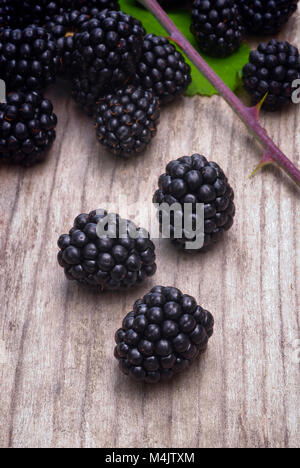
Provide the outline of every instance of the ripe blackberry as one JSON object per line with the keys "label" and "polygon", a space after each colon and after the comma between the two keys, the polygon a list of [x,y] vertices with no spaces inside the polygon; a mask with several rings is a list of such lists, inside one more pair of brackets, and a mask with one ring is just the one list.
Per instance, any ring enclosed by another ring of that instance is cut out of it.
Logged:
{"label": "ripe blackberry", "polygon": [[73,98],[78,105],[86,112],[88,116],[94,116],[96,111],[97,105],[98,100],[99,102],[99,89],[97,85],[92,85],[86,76],[81,77],[80,76],[72,78],[72,94]]}
{"label": "ripe blackberry", "polygon": [[225,57],[230,55],[235,52],[239,48],[244,37],[244,28],[235,0],[194,0],[192,14],[192,22],[191,31],[195,36],[201,51],[210,56],[221,57]]}
{"label": "ripe blackberry", "polygon": [[2,6],[0,6],[0,27],[2,26],[16,28],[23,28],[33,24],[43,26],[53,15],[59,11],[59,1],[55,0],[51,1],[47,0],[1,0]]}
{"label": "ripe blackberry", "polygon": [[[18,0],[17,11],[18,17],[21,17],[24,26],[27,26],[31,24],[35,24],[40,26],[44,26],[50,19],[54,14],[58,13],[59,9],[62,5],[62,0],[27,0],[23,1]],[[15,24],[18,28],[19,23]]]}
{"label": "ripe blackberry", "polygon": [[287,22],[290,17],[297,9],[298,0],[257,0],[249,2],[249,0],[237,0],[238,7],[244,22],[247,32],[257,34],[274,34],[280,31],[283,25]]}
{"label": "ripe blackberry", "polygon": [[268,92],[262,108],[269,111],[275,111],[282,108],[286,104],[290,102],[292,97],[293,89],[292,85],[293,81],[300,78],[300,58],[298,49],[285,41],[279,42],[274,39],[267,43],[261,43],[256,50],[250,53],[249,63],[244,66],[243,71],[243,84],[245,89],[251,96],[253,105],[259,103]]}
{"label": "ripe blackberry", "polygon": [[7,90],[38,90],[46,87],[55,81],[59,63],[55,42],[51,40],[49,33],[44,28],[32,25],[22,30],[18,29],[5,28],[0,34],[0,78],[6,82]]}
{"label": "ripe blackberry", "polygon": [[133,86],[129,86],[124,89],[120,89],[115,92],[99,99],[99,104],[96,113],[96,130],[97,136],[100,142],[116,155],[127,158],[134,154],[144,151],[151,140],[156,135],[157,127],[157,122],[160,116],[159,103],[158,98],[154,97],[150,92]]}
{"label": "ripe blackberry", "polygon": [[89,10],[96,8],[100,11],[107,8],[114,10],[119,10],[119,5],[117,0],[1,0],[0,11],[0,28],[8,26],[15,28],[23,28],[32,24],[35,24],[41,26],[45,26],[48,22],[52,20],[55,15],[61,15],[65,13],[69,13],[74,10],[85,10]]}
{"label": "ripe blackberry", "polygon": [[[235,213],[234,194],[222,169],[215,162],[208,162],[204,156],[197,154],[190,157],[186,156],[170,162],[166,168],[166,173],[162,174],[159,179],[159,188],[154,195],[153,202],[159,204],[165,203],[170,206],[178,203],[180,208],[179,210],[182,217],[184,213],[184,204],[192,204],[191,224],[194,231],[200,225],[201,219],[197,219],[196,206],[199,203],[204,204],[204,244],[202,248],[207,248],[214,242],[220,239],[223,233],[232,227]],[[187,226],[182,227],[181,238],[175,238],[176,234],[174,224],[174,218],[171,217],[170,234],[174,243],[184,248],[186,243],[195,241],[196,235],[192,240],[187,234]],[[160,212],[160,224],[162,224],[162,217]]]}
{"label": "ripe blackberry", "polygon": [[[72,62],[72,55],[74,51],[74,34],[79,30],[80,26],[92,16],[99,14],[99,10],[95,9],[91,9],[88,14],[78,10],[67,11],[55,16],[46,24],[46,28],[56,41],[57,48],[60,59],[60,74],[68,77],[72,76],[72,70],[71,66]],[[87,11],[87,8],[82,10]]]}
{"label": "ripe blackberry", "polygon": [[88,79],[91,86],[97,87],[98,92],[98,96],[103,95],[107,89],[123,86],[135,72],[136,66],[141,56],[144,31],[140,22],[134,18],[120,11],[114,11],[104,10],[100,14],[81,25],[80,31],[75,34],[74,38],[75,44],[75,48],[72,59],[72,68],[78,72],[77,76],[81,79]]}
{"label": "ripe blackberry", "polygon": [[76,2],[72,2],[71,6],[80,8],[80,10],[74,9],[68,9],[64,10],[59,14],[52,16],[51,20],[46,25],[46,29],[52,34],[56,41],[58,51],[60,58],[61,65],[60,74],[69,77],[72,75],[72,71],[71,67],[72,61],[72,55],[75,49],[74,38],[74,34],[80,30],[81,25],[93,17],[99,14],[103,9],[108,8],[115,10],[120,9],[117,0],[96,0],[87,2],[78,0]]}
{"label": "ripe blackberry", "polygon": [[157,383],[162,380],[170,380],[174,375],[187,369],[200,353],[206,352],[209,339],[213,335],[214,320],[212,314],[198,306],[195,299],[188,295],[183,295],[177,288],[157,286],[142,298],[136,301],[132,311],[123,320],[122,328],[117,331],[115,335],[116,346],[115,351],[115,356],[119,361],[121,371],[138,381],[143,381],[147,383]]}
{"label": "ripe blackberry", "polygon": [[[58,254],[58,262],[64,269],[68,279],[92,286],[100,286],[102,290],[127,288],[142,283],[146,278],[154,275],[156,271],[155,256],[155,247],[149,236],[148,232],[141,228],[137,228],[131,221],[124,220],[117,215],[109,214],[103,210],[97,210],[87,214],[81,214],[75,219],[73,227],[68,234],[60,236],[57,244],[61,250]],[[98,230],[100,222],[107,233],[103,235]]]}
{"label": "ripe blackberry", "polygon": [[183,94],[191,82],[191,71],[190,66],[186,63],[182,54],[165,38],[152,34],[148,34],[144,39],[142,56],[138,64],[135,76],[134,83],[141,86],[142,88],[147,89],[159,97],[161,104],[166,104],[172,101],[178,96]]}
{"label": "ripe blackberry", "polygon": [[13,92],[7,96],[7,104],[0,104],[0,160],[10,163],[21,164],[25,166],[29,166],[41,161],[44,159],[46,150],[50,148],[56,136],[55,129],[57,122],[57,118],[53,111],[52,103],[37,92],[24,93],[20,92]]}

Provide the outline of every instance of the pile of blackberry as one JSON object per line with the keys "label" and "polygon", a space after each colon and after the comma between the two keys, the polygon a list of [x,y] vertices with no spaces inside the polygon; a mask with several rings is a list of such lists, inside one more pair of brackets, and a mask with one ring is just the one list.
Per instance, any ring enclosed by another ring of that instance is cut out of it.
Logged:
{"label": "pile of blackberry", "polygon": [[278,33],[297,9],[298,0],[256,0],[252,1],[246,0],[194,0],[192,10],[192,21],[191,30],[195,36],[201,51],[209,56],[220,57],[225,57],[230,55],[240,47],[241,43],[245,37],[245,33],[256,34],[263,34],[268,35]]}
{"label": "pile of blackberry", "polygon": [[159,114],[159,106],[172,101],[177,97],[183,94],[191,82],[191,71],[183,57],[167,39],[151,34],[146,36],[141,23],[129,15],[119,11],[105,10],[86,21],[82,17],[78,30],[69,41],[69,48],[73,53],[68,52],[67,61],[72,73],[72,94],[76,102],[91,116],[95,118],[97,138],[113,154],[127,158],[145,150],[156,133]]}
{"label": "pile of blackberry", "polygon": [[[75,219],[73,228],[68,233],[61,236],[58,241],[59,248],[58,261],[63,268],[68,279],[91,286],[99,287],[103,290],[109,290],[122,289],[135,286],[143,282],[146,278],[154,275],[156,271],[155,254],[155,247],[149,236],[148,232],[141,228],[137,228],[132,222],[125,220],[114,214],[109,214],[104,210],[98,210],[85,214],[81,214]],[[101,232],[97,231],[102,221]]]}
{"label": "pile of blackberry", "polygon": [[[182,54],[165,38],[151,34],[147,36],[140,21],[121,11],[117,0],[19,0],[4,0],[0,7],[0,78],[6,82],[7,91],[26,92],[37,90],[41,91],[54,82],[57,76],[70,80],[73,98],[95,122],[98,141],[114,154],[126,158],[144,151],[156,134],[161,105],[167,104],[183,94],[191,82],[191,71]],[[114,114],[119,101],[120,106]]]}

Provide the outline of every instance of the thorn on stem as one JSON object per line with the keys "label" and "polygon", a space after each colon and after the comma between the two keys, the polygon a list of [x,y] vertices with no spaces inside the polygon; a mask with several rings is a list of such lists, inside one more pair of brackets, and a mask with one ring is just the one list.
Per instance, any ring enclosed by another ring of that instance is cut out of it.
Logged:
{"label": "thorn on stem", "polygon": [[258,165],[250,175],[249,178],[253,177],[258,171],[264,167],[269,166],[267,165],[275,164],[275,161],[269,153],[264,153],[264,154],[259,164]]}

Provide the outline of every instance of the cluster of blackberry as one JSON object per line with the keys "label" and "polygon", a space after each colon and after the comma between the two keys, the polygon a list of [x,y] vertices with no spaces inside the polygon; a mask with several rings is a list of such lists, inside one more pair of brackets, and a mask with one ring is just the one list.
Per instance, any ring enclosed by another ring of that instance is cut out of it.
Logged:
{"label": "cluster of blackberry", "polygon": [[194,0],[192,11],[192,23],[191,30],[195,35],[200,48],[205,53],[212,56],[221,57],[230,55],[238,49],[246,33],[253,34],[276,34],[288,20],[292,14],[296,11],[298,0],[257,0],[253,1],[245,0]]}
{"label": "cluster of blackberry", "polygon": [[179,51],[166,39],[152,34],[146,35],[141,23],[132,17],[120,11],[105,11],[82,23],[79,29],[74,36],[74,50],[71,61],[73,97],[89,115],[94,116],[96,124],[96,133],[100,143],[117,156],[129,157],[145,150],[156,132],[161,106],[172,101],[177,97],[183,94],[191,82],[190,68]]}
{"label": "cluster of blackberry", "polygon": [[[214,321],[213,316],[207,311],[201,308],[193,297],[182,294],[177,288],[157,286],[142,298],[135,302],[133,309],[123,320],[122,328],[117,331],[115,337],[116,342],[115,355],[119,362],[121,371],[139,382],[156,383],[162,380],[169,380],[175,375],[187,369],[200,353],[204,352],[213,333]],[[155,246],[146,230],[135,226],[132,222],[125,220],[116,215],[100,209],[87,214],[81,214],[77,216],[69,233],[60,236],[58,242],[58,263],[64,269],[67,279],[103,290],[114,290],[135,287],[156,273],[156,259]],[[169,163],[164,174],[159,177],[159,189],[154,193],[153,203],[169,205],[173,209],[176,203],[184,217],[184,205],[190,203],[193,229],[199,227],[195,218],[198,214],[197,207],[200,203],[204,204],[204,242],[197,250],[205,250],[218,240],[232,227],[235,214],[234,193],[222,169],[215,162],[208,162],[203,155],[195,154],[190,157],[186,156]],[[186,225],[177,239],[174,235],[174,219],[170,215],[168,227],[173,241],[184,249],[186,242],[196,240],[186,236]],[[107,114],[108,107],[114,109],[114,97],[106,97],[103,103],[103,113]],[[143,101],[143,91],[132,88],[133,101]],[[126,106],[127,95],[121,106]]]}
{"label": "cluster of blackberry", "polygon": [[[287,22],[290,17],[297,9],[298,0],[257,0],[249,2],[248,0],[194,0],[192,12],[192,24],[191,29],[195,36],[201,51],[211,56],[220,57],[225,57],[238,50],[246,34],[255,34],[268,35],[278,33]],[[252,52],[250,56],[250,63],[246,65],[243,71],[243,81],[245,90],[251,95],[252,103],[257,104],[267,95],[263,105],[264,110],[274,111],[280,109],[291,100],[293,89],[292,85],[294,80],[300,78],[300,60],[298,50],[286,42],[278,42],[274,39],[267,43],[261,43],[256,51]]]}
{"label": "cluster of blackberry", "polygon": [[[141,23],[131,16],[119,11],[118,0],[25,0],[3,0],[0,7],[0,78],[6,82],[8,92],[30,93],[34,91],[40,92],[55,81],[57,74],[72,81],[72,94],[75,100],[96,121],[96,133],[100,142],[116,155],[127,157],[144,151],[156,133],[161,107],[183,94],[191,82],[190,68],[182,55],[167,39],[150,34],[146,35]],[[29,165],[41,160],[41,153],[50,147],[41,145],[35,159],[33,153],[29,159],[25,153],[21,159],[19,153],[15,156],[11,148],[1,147],[0,158],[13,162],[17,161]],[[14,131],[11,125],[12,136],[18,138]],[[0,138],[2,136],[0,119]]]}

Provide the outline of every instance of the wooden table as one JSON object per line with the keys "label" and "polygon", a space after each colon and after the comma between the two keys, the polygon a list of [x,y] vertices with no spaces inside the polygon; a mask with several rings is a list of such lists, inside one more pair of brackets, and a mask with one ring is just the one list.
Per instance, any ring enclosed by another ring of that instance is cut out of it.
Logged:
{"label": "wooden table", "polygon": [[[260,151],[241,123],[222,99],[198,97],[183,99],[163,112],[158,135],[146,154],[127,162],[115,159],[96,143],[93,124],[73,103],[66,88],[60,86],[48,92],[54,102],[59,121],[56,141],[46,163],[28,170],[12,167],[0,168],[1,198],[0,283],[0,447],[299,447],[299,348],[300,252],[299,191],[281,171],[267,168],[250,180],[249,175],[259,161]],[[96,294],[67,281],[56,261],[58,235],[67,231],[78,213],[98,208],[111,209],[111,195],[127,194],[129,203],[150,204],[160,174],[169,160],[198,151],[221,165],[227,173],[236,194],[237,213],[234,226],[224,241],[208,254],[191,256],[177,251],[165,242],[157,242],[158,271],[155,277],[138,289],[123,293]],[[207,353],[189,371],[170,383],[153,387],[137,385],[120,374],[113,355],[114,333],[135,300],[155,284],[174,285],[193,295],[215,315],[215,332]],[[262,119],[270,134],[296,164],[300,165],[299,148],[300,106],[292,106],[280,115],[263,114]],[[300,14],[291,21],[282,36],[300,46]]]}

